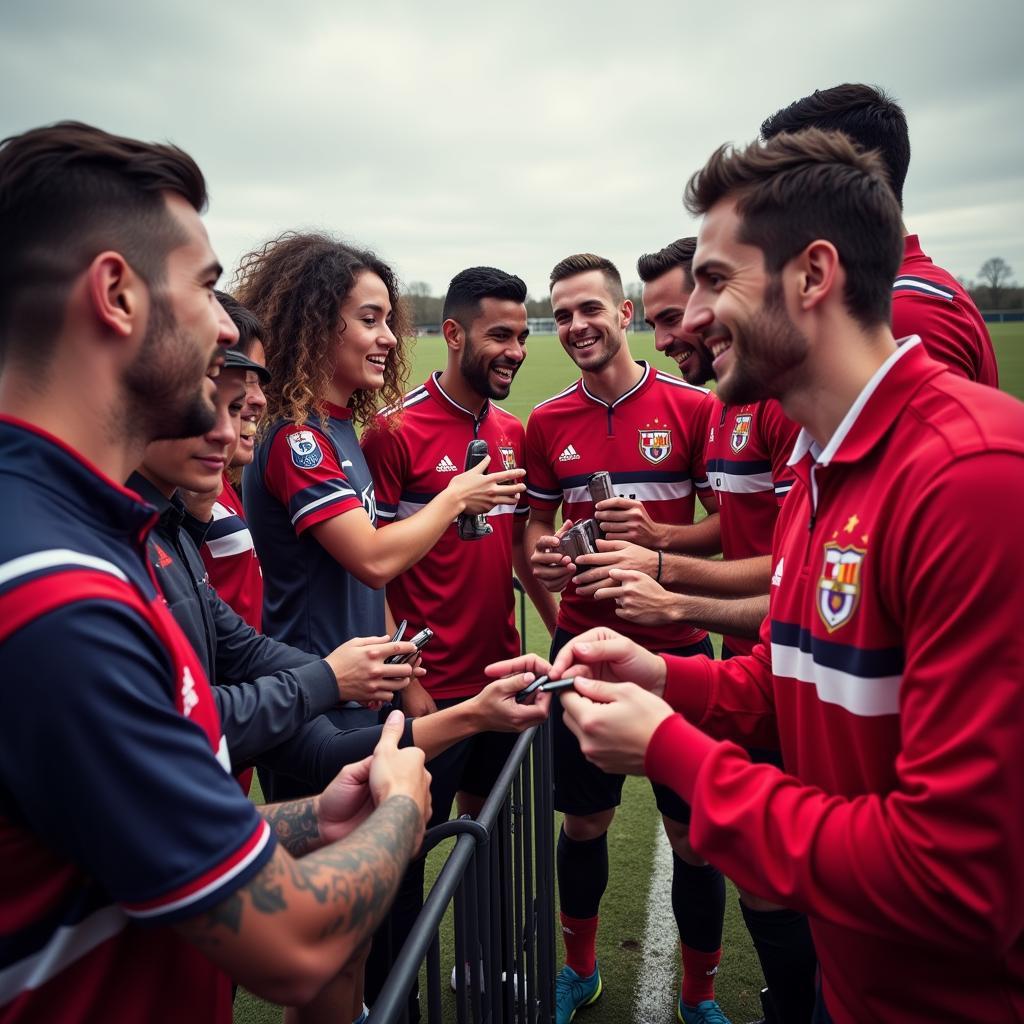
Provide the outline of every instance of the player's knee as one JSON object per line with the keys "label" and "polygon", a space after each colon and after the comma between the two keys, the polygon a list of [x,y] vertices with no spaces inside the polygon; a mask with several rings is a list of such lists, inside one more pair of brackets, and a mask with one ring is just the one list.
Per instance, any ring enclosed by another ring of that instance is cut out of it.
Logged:
{"label": "player's knee", "polygon": [[703,866],[706,862],[694,851],[690,842],[688,825],[663,816],[663,825],[672,850],[683,862],[696,866]]}
{"label": "player's knee", "polygon": [[567,837],[573,841],[582,842],[597,838],[607,832],[613,819],[615,812],[613,808],[607,810],[588,815],[565,815],[563,827]]}
{"label": "player's knee", "polygon": [[757,911],[766,911],[768,912],[786,909],[780,905],[770,901],[761,898],[740,888],[739,895],[742,904],[750,910]]}

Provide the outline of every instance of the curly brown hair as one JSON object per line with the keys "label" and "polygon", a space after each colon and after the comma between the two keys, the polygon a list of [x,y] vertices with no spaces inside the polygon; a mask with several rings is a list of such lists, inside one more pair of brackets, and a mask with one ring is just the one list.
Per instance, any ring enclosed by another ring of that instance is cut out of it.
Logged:
{"label": "curly brown hair", "polygon": [[264,388],[268,404],[266,423],[285,419],[301,425],[314,415],[325,422],[327,415],[324,397],[334,373],[332,349],[347,327],[339,312],[360,273],[369,270],[381,278],[387,288],[393,312],[390,327],[398,343],[386,362],[383,386],[378,390],[356,390],[349,402],[355,423],[364,427],[380,406],[400,406],[410,366],[406,347],[411,328],[395,272],[370,251],[357,249],[326,234],[289,231],[243,257],[236,275],[238,300],[258,317],[265,329],[263,339],[271,381]]}

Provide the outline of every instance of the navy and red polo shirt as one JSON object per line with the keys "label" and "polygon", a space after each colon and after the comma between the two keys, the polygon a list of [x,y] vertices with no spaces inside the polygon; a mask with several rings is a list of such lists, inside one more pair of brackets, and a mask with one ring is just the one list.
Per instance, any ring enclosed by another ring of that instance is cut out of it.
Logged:
{"label": "navy and red polo shirt", "polygon": [[374,484],[354,430],[351,409],[328,404],[326,421],[315,420],[300,426],[286,420],[274,423],[256,449],[254,461],[243,473],[243,495],[247,519],[264,575],[264,633],[284,643],[323,656],[353,637],[385,634],[384,590],[371,588],[352,575],[327,552],[308,531],[311,526],[359,508],[375,526],[377,519]]}
{"label": "navy and red polo shirt", "polygon": [[930,356],[959,375],[992,387],[998,387],[998,370],[994,350],[987,327],[973,300],[956,278],[934,263],[922,250],[917,234],[905,237],[904,258],[893,286],[892,329],[896,339],[918,334]]}
{"label": "navy and red polo shirt", "polygon": [[208,911],[250,880],[270,858],[275,844],[271,831],[230,777],[226,748],[208,683],[199,661],[167,610],[148,571],[144,544],[155,514],[138,496],[106,478],[57,439],[25,423],[0,417],[0,800],[0,1021],[125,1021],[175,1019],[231,1021],[231,988],[225,974],[165,925]]}
{"label": "navy and red polo shirt", "polygon": [[[527,425],[526,463],[529,507],[551,513],[561,505],[564,518],[577,522],[595,514],[586,481],[595,471],[609,471],[616,495],[641,501],[654,522],[685,525],[693,522],[696,494],[710,492],[703,458],[707,426],[715,399],[708,391],[639,362],[643,372],[637,384],[610,404],[590,392],[582,378],[534,408]],[[562,595],[556,625],[574,636],[599,624],[611,627],[652,650],[666,650],[698,643],[707,633],[684,624],[670,629],[625,622],[615,614],[615,602],[578,597],[571,580]]]}
{"label": "navy and red polo shirt", "polygon": [[[480,540],[462,541],[453,522],[426,556],[387,585],[388,602],[396,621],[407,619],[414,630],[428,625],[436,635],[423,652],[424,685],[435,699],[476,695],[485,683],[484,666],[519,655],[520,643],[515,625],[512,580],[512,544],[519,543],[528,510],[525,494],[518,504],[497,506],[487,515],[494,532]],[[473,439],[487,440],[491,457],[490,472],[524,466],[525,430],[518,419],[488,400],[478,414],[460,405],[442,389],[437,372],[408,394],[391,422],[386,411],[364,435],[362,444],[375,484],[378,515],[382,525],[412,516],[445,489],[452,477],[464,470],[467,445]]]}
{"label": "navy and red polo shirt", "polygon": [[[795,474],[787,464],[800,427],[787,418],[776,399],[751,404],[726,406],[719,403],[712,413],[705,453],[708,480],[717,498],[720,517],[722,553],[726,560],[756,557],[770,554],[778,510],[793,484]],[[733,653],[750,653],[756,642],[742,637],[724,636],[723,641]]]}
{"label": "navy and red polo shirt", "polygon": [[[955,1019],[991,1023],[1024,1018],[1024,782],[1024,629],[1024,551],[1012,511],[1024,506],[1024,404],[948,372],[913,338],[891,356],[867,384],[823,450],[801,432],[791,462],[798,480],[780,513],[774,545],[770,611],[754,654],[725,662],[669,658],[665,698],[694,724],[672,715],[656,732],[646,754],[647,773],[693,803],[690,838],[696,850],[748,890],[808,914],[821,967],[825,1002],[835,1023]],[[713,737],[756,745],[778,735],[787,772],[751,763],[741,748]]]}

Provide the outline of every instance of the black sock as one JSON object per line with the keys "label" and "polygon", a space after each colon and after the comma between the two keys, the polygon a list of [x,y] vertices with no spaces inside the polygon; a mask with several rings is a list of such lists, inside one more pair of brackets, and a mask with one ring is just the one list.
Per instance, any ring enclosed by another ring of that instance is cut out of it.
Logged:
{"label": "black sock", "polygon": [[808,1024],[812,1019],[815,1002],[815,982],[817,961],[809,926],[804,914],[784,909],[767,911],[750,909],[740,900],[740,906],[743,917],[754,944],[773,1006],[780,1020],[789,1024]]}
{"label": "black sock", "polygon": [[563,828],[560,832],[557,845],[557,868],[559,887],[560,910],[573,918],[588,919],[598,915],[601,901],[608,882],[608,853],[607,834],[586,841],[575,841],[567,836]]}
{"label": "black sock", "polygon": [[721,948],[725,905],[725,884],[723,875],[710,864],[699,866],[689,865],[673,852],[672,906],[681,941],[690,948],[701,952],[712,953]]}

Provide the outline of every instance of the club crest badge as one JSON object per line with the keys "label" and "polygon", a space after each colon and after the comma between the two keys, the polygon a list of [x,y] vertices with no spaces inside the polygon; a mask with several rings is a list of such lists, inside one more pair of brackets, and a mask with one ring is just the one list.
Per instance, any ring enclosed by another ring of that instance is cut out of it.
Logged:
{"label": "club crest badge", "polygon": [[861,573],[866,550],[827,542],[824,546],[824,559],[817,590],[817,603],[819,614],[826,628],[830,633],[846,624],[855,612],[861,592]]}
{"label": "club crest badge", "polygon": [[502,462],[502,466],[504,470],[513,470],[517,468],[516,461],[516,454],[514,448],[509,445],[504,445],[499,443],[498,448]]}
{"label": "club crest badge", "polygon": [[737,415],[730,440],[730,445],[733,452],[738,454],[745,448],[750,438],[751,427],[752,423],[752,414],[746,413]]}
{"label": "club crest badge", "polygon": [[287,441],[291,451],[291,457],[295,466],[304,469],[312,469],[318,467],[323,460],[323,453],[313,432],[305,430],[301,430],[287,435]]}
{"label": "club crest badge", "polygon": [[655,465],[664,461],[670,454],[672,449],[671,430],[660,428],[639,430],[639,448],[641,453],[646,460]]}

